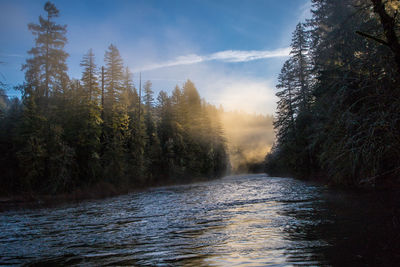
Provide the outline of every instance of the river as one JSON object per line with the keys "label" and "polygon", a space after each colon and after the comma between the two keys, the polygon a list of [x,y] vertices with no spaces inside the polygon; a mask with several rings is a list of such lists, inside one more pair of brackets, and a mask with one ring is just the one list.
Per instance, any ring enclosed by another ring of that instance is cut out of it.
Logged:
{"label": "river", "polygon": [[269,177],[263,174],[231,176],[216,180],[192,184],[151,188],[144,191],[106,199],[84,201],[79,203],[68,203],[55,206],[13,210],[0,213],[0,265],[30,264],[94,266],[102,265],[163,266],[242,266],[331,265],[335,266],[376,265],[392,265],[400,262],[400,241],[398,213],[400,207],[385,193],[359,192],[330,189],[322,185],[286,178]]}

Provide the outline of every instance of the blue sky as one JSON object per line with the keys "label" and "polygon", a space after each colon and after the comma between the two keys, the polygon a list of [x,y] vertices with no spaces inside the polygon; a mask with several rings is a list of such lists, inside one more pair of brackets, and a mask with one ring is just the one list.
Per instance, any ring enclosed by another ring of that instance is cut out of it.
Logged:
{"label": "blue sky", "polygon": [[[138,72],[142,70],[142,79],[151,80],[156,94],[160,90],[171,91],[176,84],[181,85],[187,79],[192,79],[200,93],[207,101],[217,105],[221,104],[228,110],[236,109],[260,113],[273,113],[275,109],[275,83],[281,67],[287,56],[292,32],[298,22],[309,17],[310,0],[250,0],[244,1],[226,0],[188,0],[184,1],[162,0],[154,1],[146,0],[140,1],[104,0],[88,1],[69,0],[67,1],[53,1],[60,11],[60,16],[56,21],[61,24],[67,24],[67,32],[68,43],[65,49],[70,55],[68,61],[69,73],[72,78],[79,78],[81,74],[80,60],[90,47],[94,50],[98,66],[102,65],[105,51],[111,42],[118,47],[125,63],[134,72],[134,82],[138,86]],[[8,84],[9,88],[23,82],[24,76],[20,69],[27,56],[27,51],[34,45],[34,38],[27,28],[29,22],[37,23],[39,14],[45,15],[43,8],[45,1],[19,0],[0,0],[0,62],[1,79]],[[17,95],[16,91],[8,90],[9,95]]]}

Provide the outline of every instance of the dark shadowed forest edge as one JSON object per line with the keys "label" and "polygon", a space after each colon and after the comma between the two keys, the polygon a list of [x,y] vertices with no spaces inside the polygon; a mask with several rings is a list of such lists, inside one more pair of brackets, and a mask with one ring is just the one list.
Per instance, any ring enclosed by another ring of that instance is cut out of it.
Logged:
{"label": "dark shadowed forest edge", "polygon": [[398,186],[400,175],[400,47],[399,37],[400,31],[400,1],[364,0],[340,0],[336,1],[312,0],[312,18],[303,23],[298,24],[293,34],[290,57],[282,67],[277,87],[279,100],[274,125],[278,139],[266,159],[266,172],[272,175],[289,175],[301,178],[313,177],[327,183],[348,186],[387,187]]}
{"label": "dark shadowed forest edge", "polygon": [[272,122],[274,117],[238,112],[228,112],[209,104],[201,98],[194,84],[189,79],[180,89],[177,85],[170,96],[163,90],[155,98],[150,80],[134,86],[129,68],[125,65],[117,47],[111,43],[104,55],[105,67],[97,67],[95,56],[90,48],[83,57],[80,66],[84,72],[79,80],[68,77],[66,61],[69,54],[63,49],[67,41],[66,34],[67,26],[55,23],[60,12],[53,3],[47,2],[44,7],[45,15],[39,17],[39,23],[31,23],[27,26],[35,38],[34,47],[27,52],[29,56],[22,68],[25,73],[25,82],[17,87],[23,97],[10,99],[6,94],[6,84],[0,83],[0,170],[1,174],[0,203],[34,201],[54,201],[66,199],[79,199],[110,196],[150,186],[191,182],[216,178],[231,172],[261,171],[265,154],[271,146],[274,138]]}

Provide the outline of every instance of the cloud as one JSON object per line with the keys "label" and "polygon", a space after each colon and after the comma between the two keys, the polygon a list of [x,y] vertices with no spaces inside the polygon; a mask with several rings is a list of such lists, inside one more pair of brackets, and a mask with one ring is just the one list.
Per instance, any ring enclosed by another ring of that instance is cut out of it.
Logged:
{"label": "cloud", "polygon": [[219,82],[214,85],[212,91],[203,83],[207,95],[206,99],[210,99],[210,102],[218,105],[220,104],[227,110],[242,110],[247,112],[267,114],[274,114],[277,99],[275,95],[275,87],[273,81],[266,79],[256,79],[250,77],[229,75],[220,78]]}
{"label": "cloud", "polygon": [[189,65],[209,61],[219,61],[231,63],[242,62],[246,62],[255,60],[271,58],[280,57],[284,57],[288,56],[290,52],[290,47],[273,50],[252,50],[248,51],[240,50],[227,50],[214,53],[207,55],[203,55],[191,54],[177,57],[173,60],[164,62],[151,64],[141,68],[137,68],[133,71],[147,71],[162,68],[184,65]]}
{"label": "cloud", "polygon": [[206,56],[206,59],[211,60],[221,60],[227,62],[245,62],[254,60],[270,58],[277,57],[283,57],[288,56],[290,52],[290,48],[282,48],[277,50],[269,51],[268,50],[260,51],[253,50],[251,51],[229,50],[215,53],[211,55],[207,58]]}
{"label": "cloud", "polygon": [[[207,61],[203,64],[181,65],[168,68],[161,68],[142,73],[142,85],[145,80],[152,80],[155,96],[161,90],[171,93],[176,84],[181,87],[188,78],[194,83],[200,94],[206,101],[217,106],[222,105],[225,110],[240,110],[253,113],[270,114],[274,114],[276,106],[277,97],[275,95],[275,80],[273,76],[268,74],[268,65],[277,66],[281,65],[279,57],[272,62],[267,60],[251,66],[238,66],[234,69],[230,68],[229,64],[213,64]],[[261,69],[265,70],[265,76],[260,76],[251,70]],[[135,75],[134,79],[137,86],[139,85],[139,75]]]}

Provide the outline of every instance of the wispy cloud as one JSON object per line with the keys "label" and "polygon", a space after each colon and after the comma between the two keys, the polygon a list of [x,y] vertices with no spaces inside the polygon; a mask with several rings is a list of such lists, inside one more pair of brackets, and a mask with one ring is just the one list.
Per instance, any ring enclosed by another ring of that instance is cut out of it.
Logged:
{"label": "wispy cloud", "polygon": [[202,62],[210,61],[235,62],[245,62],[262,59],[280,57],[284,57],[288,56],[290,52],[290,47],[286,48],[282,48],[274,50],[252,50],[248,51],[240,50],[227,50],[214,53],[207,55],[203,55],[191,54],[183,56],[176,57],[175,59],[169,61],[147,65],[141,68],[137,68],[133,71],[145,71],[169,67],[194,64]]}

